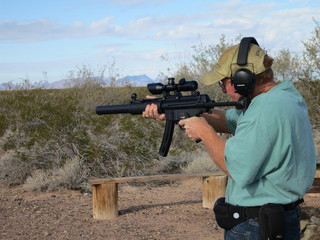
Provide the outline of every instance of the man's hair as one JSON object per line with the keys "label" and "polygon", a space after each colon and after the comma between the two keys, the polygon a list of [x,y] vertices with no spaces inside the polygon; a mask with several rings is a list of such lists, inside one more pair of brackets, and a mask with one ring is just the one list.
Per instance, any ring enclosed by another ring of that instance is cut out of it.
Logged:
{"label": "man's hair", "polygon": [[267,70],[257,75],[256,76],[256,84],[259,85],[265,84],[265,83],[273,81],[274,77],[274,75],[273,71],[271,67],[273,63],[274,59],[271,57],[267,55],[265,55],[263,64],[264,64],[265,67],[268,68]]}

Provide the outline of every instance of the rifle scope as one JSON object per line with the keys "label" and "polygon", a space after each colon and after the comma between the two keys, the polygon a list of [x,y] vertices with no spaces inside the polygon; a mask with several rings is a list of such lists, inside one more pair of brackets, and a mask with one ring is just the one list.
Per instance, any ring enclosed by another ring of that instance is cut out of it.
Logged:
{"label": "rifle scope", "polygon": [[168,79],[168,83],[169,84],[165,85],[161,83],[152,83],[147,85],[147,87],[150,93],[153,94],[162,94],[163,92],[168,93],[172,91],[178,91],[176,92],[187,91],[193,91],[197,90],[198,86],[198,83],[195,81],[186,81],[184,78],[180,80],[178,84],[177,85],[174,81],[174,78],[170,78]]}

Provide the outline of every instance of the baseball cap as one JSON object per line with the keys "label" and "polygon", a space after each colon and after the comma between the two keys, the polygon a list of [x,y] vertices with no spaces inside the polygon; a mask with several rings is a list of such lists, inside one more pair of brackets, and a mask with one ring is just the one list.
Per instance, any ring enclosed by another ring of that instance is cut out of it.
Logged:
{"label": "baseball cap", "polygon": [[256,75],[263,72],[267,70],[263,63],[266,52],[257,45],[255,44],[250,44],[249,53],[248,52],[247,62],[248,64],[241,66],[237,64],[237,58],[239,50],[239,44],[237,44],[226,49],[226,50],[220,57],[216,65],[214,65],[213,69],[206,74],[203,79],[203,83],[206,85],[211,85],[227,77],[231,77],[238,69],[243,68],[249,69],[251,71]]}

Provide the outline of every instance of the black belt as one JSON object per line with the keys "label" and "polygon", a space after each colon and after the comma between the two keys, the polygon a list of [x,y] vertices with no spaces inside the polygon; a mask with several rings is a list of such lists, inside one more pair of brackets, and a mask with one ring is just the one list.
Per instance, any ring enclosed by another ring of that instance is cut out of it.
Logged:
{"label": "black belt", "polygon": [[[242,207],[244,208],[244,212],[247,219],[253,218],[257,218],[259,215],[259,211],[261,207],[259,206],[257,207]],[[295,202],[287,204],[282,205],[285,211],[289,211],[294,209],[300,204],[304,202],[304,198],[300,199]]]}

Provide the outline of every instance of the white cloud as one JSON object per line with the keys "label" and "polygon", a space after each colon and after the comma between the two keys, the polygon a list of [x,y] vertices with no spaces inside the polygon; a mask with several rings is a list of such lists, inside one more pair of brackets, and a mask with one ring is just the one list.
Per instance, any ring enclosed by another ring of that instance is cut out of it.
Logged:
{"label": "white cloud", "polygon": [[14,20],[8,21],[4,21],[0,22],[0,30],[1,34],[0,36],[0,40],[6,40],[16,42],[27,42],[42,41],[54,38],[58,38],[62,32],[59,30],[60,26],[56,23],[50,20],[46,19],[39,19],[37,20],[28,22],[12,21]]}
{"label": "white cloud", "polygon": [[[49,19],[40,19],[27,22],[15,21],[4,21],[0,22],[0,40],[12,42],[31,42],[44,41],[58,39],[68,39],[113,36],[116,37],[129,37],[135,39],[172,40],[183,39],[191,39],[199,35],[205,38],[212,39],[216,39],[224,34],[232,38],[241,34],[245,35],[248,34],[255,35],[268,43],[270,41],[277,42],[276,39],[285,39],[289,46],[292,46],[297,37],[304,38],[312,27],[310,24],[312,18],[317,16],[319,9],[314,9],[306,8],[282,10],[273,9],[274,4],[251,5],[245,6],[238,1],[229,1],[224,4],[214,5],[215,10],[211,9],[206,13],[190,15],[160,16],[151,17],[147,16],[132,20],[122,25],[113,23],[115,18],[110,16],[94,21],[89,24],[78,21],[68,25],[59,23]],[[229,8],[237,9],[230,14]],[[263,12],[268,10],[268,15]]]}

